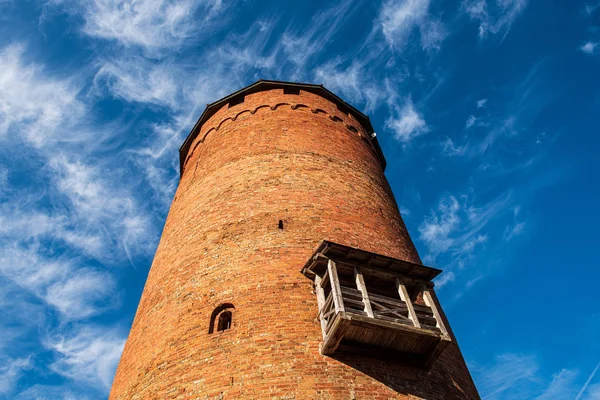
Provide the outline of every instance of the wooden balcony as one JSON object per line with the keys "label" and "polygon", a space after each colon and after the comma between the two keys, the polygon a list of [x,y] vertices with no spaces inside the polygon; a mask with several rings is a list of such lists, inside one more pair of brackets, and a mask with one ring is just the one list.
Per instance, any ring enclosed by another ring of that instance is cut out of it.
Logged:
{"label": "wooden balcony", "polygon": [[451,340],[431,294],[433,286],[431,279],[439,274],[439,270],[386,257],[329,242],[323,242],[301,272],[314,280],[319,309],[318,314],[322,328],[323,340],[321,347],[322,354],[334,354],[340,345],[357,351],[375,348],[389,349],[404,354],[405,359],[428,367],[443,350]]}

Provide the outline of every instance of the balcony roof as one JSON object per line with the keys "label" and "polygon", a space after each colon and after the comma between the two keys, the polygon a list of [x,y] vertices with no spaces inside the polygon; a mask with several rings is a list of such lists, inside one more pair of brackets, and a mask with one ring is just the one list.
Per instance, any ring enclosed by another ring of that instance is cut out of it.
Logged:
{"label": "balcony roof", "polygon": [[360,266],[365,274],[372,274],[381,278],[388,279],[393,279],[397,277],[407,280],[425,284],[426,286],[433,287],[432,280],[442,272],[438,269],[402,260],[389,257],[374,253],[327,241],[322,241],[314,253],[304,266],[301,272],[305,275],[312,275],[323,272],[327,267],[327,260],[330,259],[335,261],[340,265],[346,264]]}
{"label": "balcony roof", "polygon": [[364,114],[321,85],[269,80],[262,80],[262,79],[212,103],[208,104],[206,108],[183,143],[179,150],[180,156],[180,174],[182,174],[184,162],[192,143],[199,133],[202,125],[219,110],[222,106],[226,104],[232,99],[239,96],[245,96],[254,93],[274,89],[293,88],[313,93],[318,95],[334,103],[344,112],[351,113],[367,132],[371,143],[384,169],[386,165],[386,161],[376,137],[372,137],[374,132],[369,117]]}

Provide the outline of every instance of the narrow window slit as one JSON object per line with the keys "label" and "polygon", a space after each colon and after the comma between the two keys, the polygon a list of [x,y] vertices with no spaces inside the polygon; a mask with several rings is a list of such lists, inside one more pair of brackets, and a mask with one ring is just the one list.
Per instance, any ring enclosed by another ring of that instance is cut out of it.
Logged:
{"label": "narrow window slit", "polygon": [[245,98],[244,96],[235,96],[229,101],[228,106],[230,108],[235,105],[240,104],[244,102]]}
{"label": "narrow window slit", "polygon": [[337,106],[338,110],[347,115],[350,115],[350,111],[349,111],[348,107],[345,106],[341,104],[338,104]]}
{"label": "narrow window slit", "polygon": [[283,220],[279,220],[278,227],[280,229],[284,229]]}
{"label": "narrow window slit", "polygon": [[289,94],[298,95],[300,94],[300,90],[299,88],[291,87],[284,87],[283,92],[284,90],[284,94]]}

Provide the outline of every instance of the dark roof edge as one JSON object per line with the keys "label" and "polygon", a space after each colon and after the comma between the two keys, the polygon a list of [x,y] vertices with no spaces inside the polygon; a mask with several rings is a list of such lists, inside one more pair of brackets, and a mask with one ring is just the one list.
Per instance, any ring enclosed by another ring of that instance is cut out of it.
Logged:
{"label": "dark roof edge", "polygon": [[268,90],[289,87],[293,87],[316,94],[337,104],[341,104],[348,109],[367,131],[370,141],[385,171],[386,161],[371,124],[368,116],[367,116],[321,85],[279,81],[262,79],[212,103],[208,104],[206,108],[179,149],[180,161],[180,177],[183,173],[183,165],[188,152],[192,143],[199,133],[201,126],[221,108],[225,104],[235,97],[241,95],[245,95]]}
{"label": "dark roof edge", "polygon": [[[336,251],[343,250],[358,254],[368,255],[376,257],[381,261],[389,262],[390,266],[391,266],[395,263],[402,265],[410,266],[409,276],[415,270],[421,272],[421,279],[426,279],[430,282],[440,274],[442,273],[442,270],[421,264],[391,257],[349,246],[327,240],[321,240],[317,248],[312,255],[306,262],[301,270],[303,275],[316,258],[314,257],[320,254],[327,256],[328,254],[328,250],[332,249]],[[343,262],[351,261],[347,253],[345,258],[339,261]],[[389,269],[388,272],[401,272],[393,269]]]}

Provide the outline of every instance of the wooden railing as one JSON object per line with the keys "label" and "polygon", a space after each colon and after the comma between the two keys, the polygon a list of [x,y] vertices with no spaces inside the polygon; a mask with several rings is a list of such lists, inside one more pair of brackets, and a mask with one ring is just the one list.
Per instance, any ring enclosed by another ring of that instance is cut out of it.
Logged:
{"label": "wooden railing", "polygon": [[426,304],[417,304],[412,302],[404,285],[398,276],[395,281],[398,297],[396,298],[374,293],[370,293],[365,283],[363,275],[358,267],[354,267],[355,287],[348,286],[348,282],[340,283],[335,262],[329,259],[327,269],[323,276],[315,275],[315,284],[319,308],[319,316],[324,340],[331,333],[335,320],[335,316],[340,312],[362,315],[367,317],[411,326],[441,333],[443,337],[448,337],[448,333],[444,325],[431,294],[428,289],[423,291],[423,299]]}
{"label": "wooden railing", "polygon": [[[321,323],[323,338],[325,339],[328,333],[331,331],[332,323],[336,314],[339,309],[339,305],[337,308],[334,299],[334,292],[331,288],[331,283],[328,272],[327,270],[322,278],[317,275],[315,277],[315,284],[319,309],[319,318]],[[329,288],[327,297],[324,292]]]}

